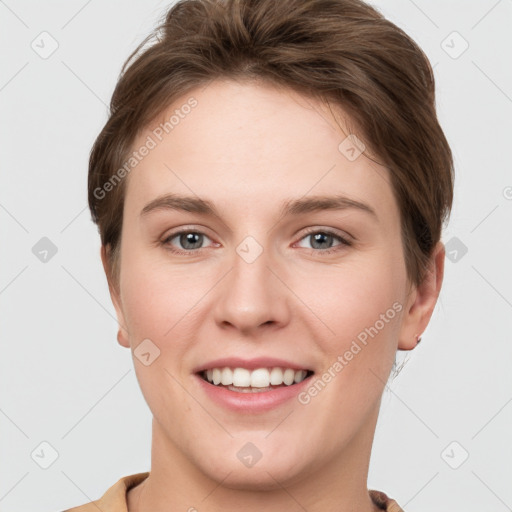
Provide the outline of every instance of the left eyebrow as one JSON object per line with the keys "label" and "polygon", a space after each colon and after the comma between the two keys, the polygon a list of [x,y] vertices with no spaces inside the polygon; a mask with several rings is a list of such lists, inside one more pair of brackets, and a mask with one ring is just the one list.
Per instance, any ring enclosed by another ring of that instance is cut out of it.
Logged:
{"label": "left eyebrow", "polygon": [[376,221],[378,221],[378,216],[375,210],[370,205],[342,195],[326,196],[319,196],[317,195],[299,199],[286,201],[281,210],[281,215],[296,215],[325,210],[339,210],[354,209],[365,212],[373,216]]}
{"label": "left eyebrow", "polygon": [[[281,216],[292,215],[297,215],[326,210],[339,210],[354,209],[368,213],[378,221],[378,217],[376,212],[370,205],[342,195],[328,196],[321,196],[317,195],[304,198],[285,201],[281,208]],[[220,217],[218,210],[210,201],[198,197],[175,194],[170,193],[160,196],[148,203],[141,211],[140,216],[144,216],[155,210],[178,210],[212,216]]]}

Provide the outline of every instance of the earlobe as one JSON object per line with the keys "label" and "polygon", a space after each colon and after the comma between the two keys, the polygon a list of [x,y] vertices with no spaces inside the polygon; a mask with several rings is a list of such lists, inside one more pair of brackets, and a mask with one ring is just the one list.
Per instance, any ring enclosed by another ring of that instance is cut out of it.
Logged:
{"label": "earlobe", "polygon": [[123,328],[119,328],[117,335],[117,340],[120,345],[126,348],[130,348],[130,346],[128,338],[127,338],[125,330]]}
{"label": "earlobe", "polygon": [[398,346],[399,350],[411,350],[415,348],[421,340],[421,335],[425,330],[430,320],[439,296],[442,284],[444,272],[445,251],[443,242],[438,242],[433,251],[429,264],[429,269],[422,283],[414,289],[412,302],[408,306],[403,317]]}

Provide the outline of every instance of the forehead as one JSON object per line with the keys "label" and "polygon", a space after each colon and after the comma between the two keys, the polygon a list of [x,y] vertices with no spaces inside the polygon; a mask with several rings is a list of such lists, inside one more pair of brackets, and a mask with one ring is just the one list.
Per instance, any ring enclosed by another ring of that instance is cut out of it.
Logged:
{"label": "forehead", "polygon": [[133,145],[134,151],[146,144],[151,148],[129,174],[125,206],[141,209],[150,201],[163,194],[173,192],[209,198],[221,204],[247,206],[252,203],[278,209],[284,200],[301,197],[307,194],[318,195],[337,193],[370,204],[383,215],[397,213],[388,170],[362,154],[357,158],[358,150],[347,152],[347,147],[354,146],[353,139],[347,137],[350,133],[350,120],[340,109],[333,113],[323,102],[288,89],[278,89],[268,84],[217,80],[202,88],[198,88],[179,98],[157,116],[139,136]]}

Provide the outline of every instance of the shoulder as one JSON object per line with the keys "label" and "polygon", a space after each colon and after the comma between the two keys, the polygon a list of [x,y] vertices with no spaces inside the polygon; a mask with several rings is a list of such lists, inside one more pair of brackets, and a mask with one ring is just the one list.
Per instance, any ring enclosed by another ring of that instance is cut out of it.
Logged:
{"label": "shoulder", "polygon": [[405,512],[398,504],[395,500],[387,496],[385,492],[374,490],[369,490],[369,493],[372,500],[379,508],[387,512]]}
{"label": "shoulder", "polygon": [[[120,478],[117,482],[107,489],[101,498],[75,507],[64,510],[63,512],[97,512],[99,508],[103,512],[127,512],[126,497],[127,491],[140,483],[149,476],[149,471],[130,475]],[[387,512],[405,512],[394,499],[388,497],[384,492],[375,490],[368,490],[372,500],[378,507]]]}
{"label": "shoulder", "polygon": [[126,495],[127,491],[140,483],[149,476],[149,471],[130,475],[120,478],[117,482],[107,489],[101,498],[88,503],[67,509],[62,512],[98,512],[99,509],[103,512],[127,512]]}

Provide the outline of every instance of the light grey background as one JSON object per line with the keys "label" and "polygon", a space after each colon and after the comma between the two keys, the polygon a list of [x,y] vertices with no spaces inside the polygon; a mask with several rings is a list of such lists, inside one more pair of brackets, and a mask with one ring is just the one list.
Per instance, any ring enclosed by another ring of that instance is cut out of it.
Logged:
{"label": "light grey background", "polygon": [[[122,63],[171,4],[164,1],[26,1],[0,0],[1,232],[0,300],[2,346],[0,361],[0,511],[56,512],[100,497],[120,477],[150,469],[151,416],[137,384],[129,351],[116,344],[117,326],[99,256],[99,237],[86,205],[87,160],[91,145],[106,120],[106,109]],[[435,67],[439,118],[455,155],[456,187],[452,217],[443,237],[454,261],[447,258],[444,286],[435,313],[418,349],[398,356],[406,364],[385,392],[370,465],[369,486],[389,493],[407,512],[512,510],[512,449],[510,437],[512,422],[512,272],[512,173],[510,152],[512,131],[512,1],[379,0],[373,4],[420,43]],[[48,237],[58,250],[45,264],[31,250],[42,237]],[[45,30],[59,45],[46,60],[30,47],[32,43],[42,52],[51,49],[52,39],[39,35]],[[51,449],[42,442],[49,443],[59,456],[51,465]]]}

